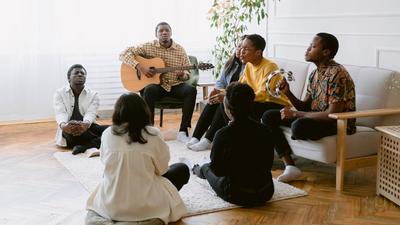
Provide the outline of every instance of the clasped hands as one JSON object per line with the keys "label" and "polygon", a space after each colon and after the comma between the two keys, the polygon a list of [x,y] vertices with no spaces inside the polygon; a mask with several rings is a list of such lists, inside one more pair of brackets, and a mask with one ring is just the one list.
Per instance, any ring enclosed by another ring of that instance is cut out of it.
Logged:
{"label": "clasped hands", "polygon": [[61,127],[62,131],[68,134],[70,134],[74,136],[79,136],[86,132],[90,125],[88,122],[82,121],[77,121],[73,120],[66,123],[61,123],[60,125],[60,129]]}
{"label": "clasped hands", "polygon": [[215,88],[210,92],[209,97],[209,104],[215,104],[222,103],[224,98],[226,94],[225,90],[223,89],[215,89]]}

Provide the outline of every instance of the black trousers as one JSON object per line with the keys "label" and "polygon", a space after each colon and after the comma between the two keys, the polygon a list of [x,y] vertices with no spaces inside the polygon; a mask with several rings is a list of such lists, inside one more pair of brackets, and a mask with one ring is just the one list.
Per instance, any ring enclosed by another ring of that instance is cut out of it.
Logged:
{"label": "black trousers", "polygon": [[146,86],[141,92],[143,95],[143,97],[150,109],[151,113],[151,121],[154,125],[154,114],[155,102],[166,96],[173,97],[180,99],[183,99],[184,105],[182,109],[182,117],[180,127],[180,131],[186,131],[187,127],[191,127],[191,121],[196,99],[197,90],[194,86],[184,83],[171,87],[171,91],[169,93],[163,88],[159,85],[153,84]]}
{"label": "black trousers", "polygon": [[206,105],[201,114],[197,123],[194,131],[192,136],[198,139],[200,139],[204,134],[208,129],[208,131],[206,137],[208,139],[212,141],[217,130],[218,130],[227,124],[227,119],[224,118],[224,113],[222,112],[223,108],[223,104],[217,103],[219,104],[206,104]]}
{"label": "black trousers", "polygon": [[187,184],[190,176],[190,172],[188,167],[186,164],[182,163],[176,163],[169,166],[169,170],[163,175],[162,176],[166,178],[179,190],[186,184]]}
{"label": "black trousers", "polygon": [[271,176],[271,182],[267,183],[264,187],[258,189],[248,188],[243,188],[245,184],[238,186],[232,185],[227,177],[220,177],[216,176],[210,167],[210,163],[208,163],[201,166],[201,171],[202,175],[206,178],[210,185],[219,197],[231,203],[243,206],[249,206],[247,207],[263,205],[273,196],[274,191],[274,187]]}
{"label": "black trousers", "polygon": [[280,157],[293,153],[286,139],[280,126],[284,126],[291,127],[292,135],[292,140],[317,140],[327,136],[333,135],[337,134],[337,127],[336,122],[329,122],[319,121],[309,118],[299,118],[292,120],[282,120],[281,117],[280,110],[277,109],[273,110],[269,110],[264,113],[262,117],[262,123],[264,124],[272,130],[275,140],[275,149],[279,156]]}
{"label": "black trousers", "polygon": [[88,130],[81,135],[79,136],[73,136],[73,135],[62,132],[62,136],[66,139],[67,145],[67,147],[72,148],[77,145],[81,145],[85,147],[86,149],[93,148],[99,148],[101,143],[101,136],[103,132],[107,127],[108,129],[108,125],[99,125],[95,123],[92,123]]}

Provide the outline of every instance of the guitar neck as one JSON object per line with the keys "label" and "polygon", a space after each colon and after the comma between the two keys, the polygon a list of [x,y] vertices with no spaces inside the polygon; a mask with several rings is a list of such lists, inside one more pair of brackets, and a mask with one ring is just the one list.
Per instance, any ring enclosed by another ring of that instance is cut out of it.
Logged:
{"label": "guitar neck", "polygon": [[191,65],[189,66],[181,66],[171,67],[159,68],[155,68],[156,73],[164,73],[171,72],[179,70],[186,70],[195,69],[196,67],[196,65]]}

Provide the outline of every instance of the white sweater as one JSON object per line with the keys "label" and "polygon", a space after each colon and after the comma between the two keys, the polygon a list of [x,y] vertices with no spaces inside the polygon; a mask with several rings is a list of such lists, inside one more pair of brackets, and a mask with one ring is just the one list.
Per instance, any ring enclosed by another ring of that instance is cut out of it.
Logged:
{"label": "white sweater", "polygon": [[102,135],[100,154],[101,159],[105,166],[104,174],[102,181],[90,196],[87,202],[87,208],[96,212],[100,215],[106,218],[119,221],[141,221],[153,218],[158,218],[162,220],[166,223],[179,220],[186,212],[186,208],[175,186],[167,179],[161,176],[163,174],[167,172],[170,157],[168,145],[164,142],[160,131],[156,128],[148,126],[147,128],[154,136],[148,134],[142,130],[143,137],[148,141],[146,144],[135,143],[127,144],[128,135],[117,136],[112,133],[111,127],[107,128]]}

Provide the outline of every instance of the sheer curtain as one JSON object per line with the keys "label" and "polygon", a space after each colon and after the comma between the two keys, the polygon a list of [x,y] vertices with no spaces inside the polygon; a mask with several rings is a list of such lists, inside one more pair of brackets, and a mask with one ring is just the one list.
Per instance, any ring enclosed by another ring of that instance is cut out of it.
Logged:
{"label": "sheer curtain", "polygon": [[212,4],[212,0],[203,1],[193,0],[149,0],[143,1],[121,0],[1,0],[0,4],[0,72],[1,81],[0,96],[0,122],[10,121],[53,119],[52,99],[54,91],[67,83],[66,72],[70,65],[77,63],[83,64],[88,70],[88,85],[101,93],[101,110],[111,109],[116,98],[125,91],[120,83],[119,72],[120,63],[118,59],[119,53],[129,46],[136,45],[155,38],[154,28],[159,21],[167,21],[172,27],[172,38],[185,47],[188,53],[196,56],[201,60],[206,61],[211,60],[211,50],[214,44],[216,31],[209,28],[207,17],[208,10]]}

